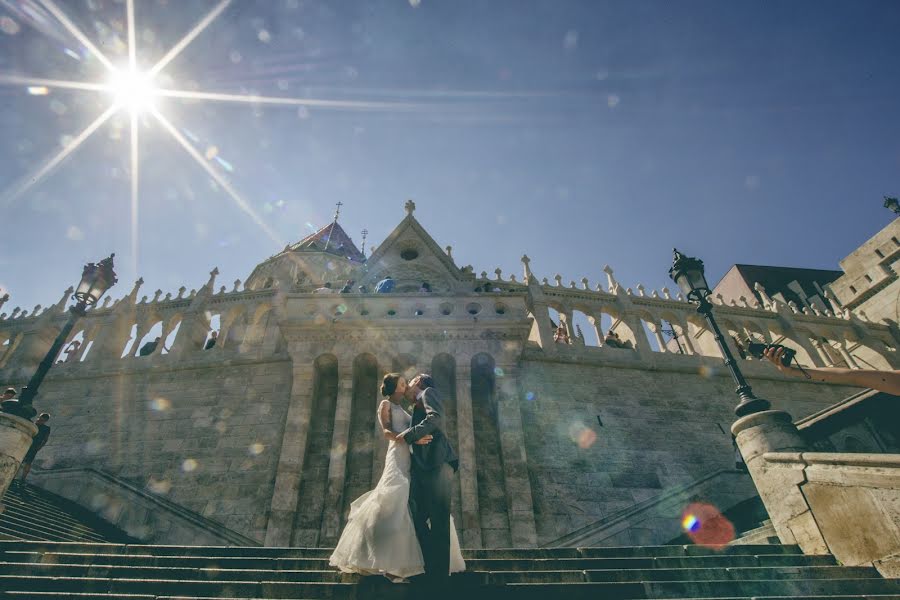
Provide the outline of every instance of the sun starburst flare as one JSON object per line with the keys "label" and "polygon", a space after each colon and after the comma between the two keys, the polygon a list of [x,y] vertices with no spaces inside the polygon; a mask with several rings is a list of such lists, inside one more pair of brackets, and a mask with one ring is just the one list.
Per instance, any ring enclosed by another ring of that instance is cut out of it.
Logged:
{"label": "sun starburst flare", "polygon": [[134,0],[125,0],[128,44],[128,60],[126,65],[115,65],[64,12],[53,0],[39,0],[41,5],[85,48],[106,68],[106,79],[101,82],[73,81],[0,73],[0,85],[26,86],[32,95],[45,95],[53,88],[102,93],[109,96],[111,103],[108,108],[67,143],[63,149],[51,155],[0,195],[0,202],[7,204],[18,198],[51,173],[115,114],[125,111],[130,118],[130,194],[132,267],[137,271],[139,195],[139,117],[144,114],[152,115],[177,144],[183,148],[249,218],[280,248],[284,244],[279,237],[241,196],[234,187],[159,110],[154,100],[163,98],[290,107],[298,106],[337,110],[390,110],[415,111],[420,105],[409,103],[352,101],[234,94],[161,88],[154,83],[161,71],[211,25],[233,1],[221,0],[196,23],[190,30],[149,69],[141,70],[138,65]]}

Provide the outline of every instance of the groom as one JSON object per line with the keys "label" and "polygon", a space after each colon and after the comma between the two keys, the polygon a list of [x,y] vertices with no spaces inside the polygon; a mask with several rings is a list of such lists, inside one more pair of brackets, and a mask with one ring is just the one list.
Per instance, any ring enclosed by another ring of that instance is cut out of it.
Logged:
{"label": "groom", "polygon": [[[412,448],[410,502],[414,524],[425,562],[426,578],[436,592],[445,590],[449,579],[450,551],[450,514],[452,478],[459,465],[457,456],[450,444],[444,431],[444,413],[439,394],[432,377],[427,374],[419,374],[411,380],[406,393],[409,400],[416,400],[410,428],[400,434]],[[415,445],[416,441],[428,434],[433,436],[432,443],[425,445]],[[426,522],[430,520],[430,529]]]}

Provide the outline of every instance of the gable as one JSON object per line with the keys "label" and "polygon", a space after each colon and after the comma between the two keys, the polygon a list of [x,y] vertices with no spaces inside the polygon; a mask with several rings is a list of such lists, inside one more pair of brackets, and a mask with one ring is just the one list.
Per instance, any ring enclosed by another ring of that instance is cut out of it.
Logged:
{"label": "gable", "polygon": [[389,275],[397,281],[395,291],[400,292],[416,292],[423,282],[428,282],[436,293],[454,290],[463,278],[460,270],[453,261],[413,216],[411,212],[407,216],[375,250],[366,263],[365,273],[357,283],[372,289],[377,282]]}

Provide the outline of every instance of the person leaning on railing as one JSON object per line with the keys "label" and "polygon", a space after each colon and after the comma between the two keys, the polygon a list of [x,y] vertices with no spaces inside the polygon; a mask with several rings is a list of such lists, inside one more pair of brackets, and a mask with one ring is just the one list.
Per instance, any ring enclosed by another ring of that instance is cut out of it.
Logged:
{"label": "person leaning on railing", "polygon": [[873,389],[900,397],[900,370],[874,370],[839,368],[840,367],[806,368],[801,369],[783,364],[782,359],[784,352],[784,347],[769,347],[764,352],[764,356],[779,371],[786,375],[797,377],[804,377],[804,371],[811,380]]}

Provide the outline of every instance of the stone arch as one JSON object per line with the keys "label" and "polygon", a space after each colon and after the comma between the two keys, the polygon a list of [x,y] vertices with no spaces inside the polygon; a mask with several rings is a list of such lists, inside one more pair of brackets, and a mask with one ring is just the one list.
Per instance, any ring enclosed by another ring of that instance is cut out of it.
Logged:
{"label": "stone arch", "polygon": [[687,327],[682,318],[677,315],[672,311],[662,311],[659,316],[663,335],[668,351],[681,354],[689,355],[694,354],[693,348],[688,337]]}
{"label": "stone arch", "polygon": [[148,356],[160,354],[162,350],[163,344],[162,336],[163,330],[163,324],[162,320],[158,320],[153,324],[141,338],[133,345],[131,355],[134,356]]}
{"label": "stone arch", "polygon": [[343,501],[341,516],[341,525],[345,522],[350,509],[350,503],[369,489],[373,475],[373,456],[375,431],[373,425],[381,398],[379,394],[379,366],[375,355],[364,353],[356,356],[353,362],[353,371],[350,425],[346,463],[346,475],[342,497]]}
{"label": "stone arch", "polygon": [[687,328],[687,332],[691,339],[695,351],[700,355],[704,356],[721,358],[721,352],[712,332],[707,325],[704,318],[698,314],[691,314],[686,317]]}
{"label": "stone arch", "polygon": [[812,341],[815,337],[814,333],[807,329],[794,327],[787,329],[776,325],[771,328],[773,335],[773,343],[783,344],[795,350],[796,354],[795,363],[803,367],[816,367],[825,366],[823,358],[816,349]]}
{"label": "stone arch", "polygon": [[496,406],[496,387],[495,362],[492,356],[486,353],[478,353],[472,357],[470,364],[471,390],[475,431],[476,472],[483,543],[484,547],[509,547],[511,543],[500,437]]}
{"label": "stone arch", "polygon": [[[638,339],[634,328],[624,313],[614,306],[610,304],[602,304],[597,310],[594,315],[595,327],[598,316],[601,324],[601,331],[605,334],[611,333],[617,336],[619,341],[624,348],[635,349],[639,347]],[[613,347],[608,344],[604,341],[603,346]]]}
{"label": "stone arch", "polygon": [[248,311],[246,305],[242,304],[236,304],[229,309],[220,319],[221,326],[217,342],[217,346],[223,348],[239,347],[243,340],[246,334],[248,325]]}
{"label": "stone arch", "polygon": [[303,464],[291,545],[310,547],[317,545],[322,521],[334,426],[334,420],[338,388],[338,358],[332,354],[321,354],[314,360],[311,411],[311,418],[307,436],[307,447]]}
{"label": "stone arch", "polygon": [[138,329],[138,325],[135,323],[130,327],[128,335],[129,336],[121,353],[120,358],[136,354],[137,337]]}
{"label": "stone arch", "polygon": [[85,329],[81,329],[70,335],[61,348],[55,360],[56,363],[73,363],[78,362],[82,352],[86,337],[86,333]]}
{"label": "stone arch", "polygon": [[887,370],[894,370],[893,364],[889,357],[893,358],[895,354],[890,352],[884,341],[874,336],[854,336],[847,340],[847,350],[859,367],[864,369]]}
{"label": "stone arch", "polygon": [[[577,340],[580,345],[591,347],[599,347],[602,341],[593,329],[593,325],[587,313],[577,307],[572,310],[573,320],[573,324],[576,336],[573,340],[573,342]],[[581,335],[577,335],[580,331]]]}

